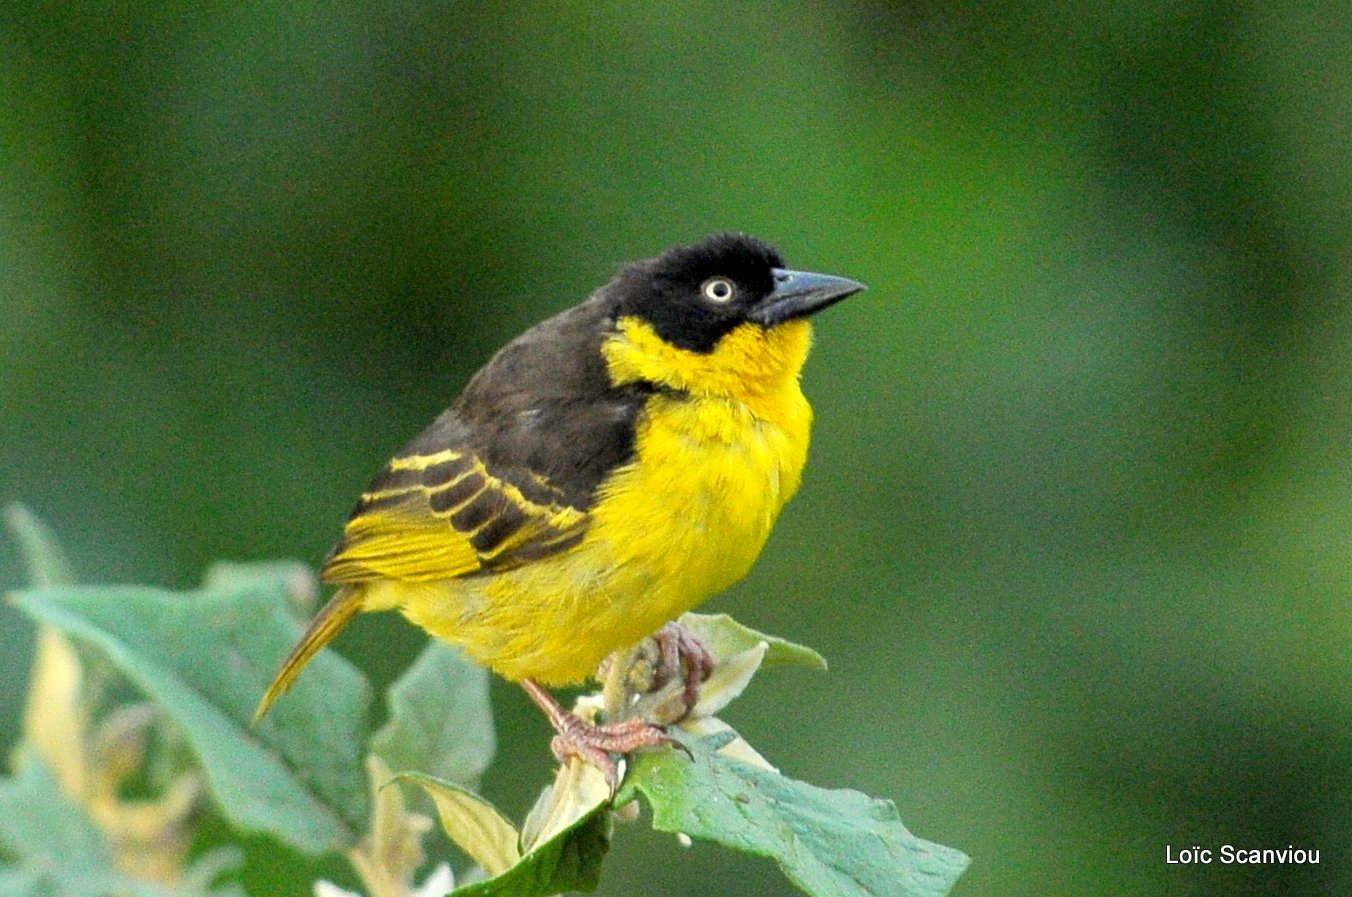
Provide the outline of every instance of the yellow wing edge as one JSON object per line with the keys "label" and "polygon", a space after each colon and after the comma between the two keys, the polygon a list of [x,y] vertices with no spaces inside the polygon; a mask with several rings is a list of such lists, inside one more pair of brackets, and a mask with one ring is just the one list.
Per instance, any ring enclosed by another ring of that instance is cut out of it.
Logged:
{"label": "yellow wing edge", "polygon": [[[353,584],[379,577],[416,582],[457,578],[491,567],[516,566],[512,558],[520,552],[525,560],[547,555],[575,542],[588,522],[586,513],[560,502],[543,502],[529,499],[518,486],[490,472],[480,458],[471,453],[445,450],[431,454],[395,457],[389,464],[383,478],[364,494],[345,527],[343,539],[325,563],[320,578],[334,584]],[[420,473],[440,467],[446,469],[430,480],[408,481],[407,473]],[[543,489],[553,490],[544,478],[531,475]]]}

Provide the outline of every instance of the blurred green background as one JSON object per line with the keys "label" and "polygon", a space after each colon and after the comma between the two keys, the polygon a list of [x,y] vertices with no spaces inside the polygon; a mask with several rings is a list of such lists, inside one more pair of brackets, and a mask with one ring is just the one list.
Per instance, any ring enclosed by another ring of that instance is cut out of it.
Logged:
{"label": "blurred green background", "polygon": [[[1352,894],[1352,364],[1352,11],[1345,4],[719,3],[58,4],[19,0],[0,11],[0,498],[26,501],[64,538],[84,578],[191,586],[211,559],[322,558],[365,480],[450,400],[492,350],[530,323],[580,300],[623,262],[720,229],[748,230],[780,244],[791,265],[858,277],[872,289],[823,316],[805,382],[819,418],[806,482],[751,578],[708,606],[824,651],[832,672],[766,674],[729,717],[791,776],[894,798],[911,829],[974,857],[957,895]],[[601,894],[789,894],[770,864],[630,828],[621,830]],[[519,815],[548,775],[547,728],[517,689],[495,683],[502,756],[484,787],[500,807]],[[416,652],[420,636],[396,618],[365,618],[339,648],[386,683]],[[1165,845],[1320,848],[1315,867],[1166,867]],[[2,608],[0,738],[14,739],[31,630]],[[296,857],[252,845],[250,893],[305,893],[313,869]],[[23,582],[13,544],[0,544],[0,587]]]}

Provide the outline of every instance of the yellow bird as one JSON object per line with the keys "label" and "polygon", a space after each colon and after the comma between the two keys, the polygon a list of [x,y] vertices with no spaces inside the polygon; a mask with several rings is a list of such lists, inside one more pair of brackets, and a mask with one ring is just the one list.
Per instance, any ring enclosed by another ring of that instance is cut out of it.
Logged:
{"label": "yellow bird", "polygon": [[[664,625],[745,576],[759,555],[783,506],[797,490],[807,455],[812,412],[799,384],[811,340],[810,315],[865,288],[850,279],[786,269],[778,250],[751,236],[723,233],[624,267],[586,301],[533,327],[506,345],[473,377],[455,403],[393,458],[362,495],[320,576],[338,591],[312,622],[259,704],[258,718],[289,688],[305,664],[359,612],[396,609],[434,636],[463,647],[471,658],[524,687],[558,730],[555,753],[579,755],[601,767],[615,786],[614,753],[667,741],[660,727],[644,720],[596,726],[563,709],[544,687],[578,683],[593,675],[604,658],[659,631]],[[687,653],[687,699],[703,673],[699,647],[677,633],[676,647]]]}

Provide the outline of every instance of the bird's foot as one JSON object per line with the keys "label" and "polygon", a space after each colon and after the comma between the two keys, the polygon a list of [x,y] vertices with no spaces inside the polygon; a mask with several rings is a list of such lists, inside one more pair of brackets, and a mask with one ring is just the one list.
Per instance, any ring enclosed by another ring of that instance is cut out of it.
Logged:
{"label": "bird's foot", "polygon": [[618,723],[599,725],[590,723],[570,712],[561,730],[551,741],[551,749],[558,760],[563,763],[576,756],[602,772],[612,795],[618,790],[620,779],[619,768],[613,754],[628,754],[640,748],[679,744],[660,725],[642,719],[632,718]]}
{"label": "bird's foot", "polygon": [[521,683],[525,691],[544,712],[558,734],[551,741],[551,749],[560,763],[577,756],[602,772],[613,796],[618,789],[620,778],[618,765],[612,754],[628,754],[640,748],[680,744],[667,734],[662,725],[637,717],[606,724],[593,723],[562,707],[552,694],[528,678]]}
{"label": "bird's foot", "polygon": [[652,637],[658,648],[659,659],[655,674],[655,687],[660,688],[679,677],[683,677],[682,703],[685,710],[672,722],[678,722],[689,714],[698,702],[700,696],[702,683],[710,677],[716,661],[708,648],[693,632],[676,622],[670,622],[657,631]]}

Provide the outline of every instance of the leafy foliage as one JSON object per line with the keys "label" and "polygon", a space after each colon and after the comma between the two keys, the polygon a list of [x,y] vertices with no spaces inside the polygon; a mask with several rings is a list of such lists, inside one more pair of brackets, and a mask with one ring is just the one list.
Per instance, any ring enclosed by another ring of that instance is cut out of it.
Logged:
{"label": "leafy foliage", "polygon": [[457,897],[542,897],[566,891],[592,891],[599,883],[602,861],[610,845],[612,822],[608,807],[599,806],[550,839],[539,845],[503,874],[488,880],[468,885],[454,892]]}
{"label": "leafy foliage", "polygon": [[488,693],[488,676],[485,670],[469,662],[458,649],[432,640],[401,678],[394,683],[387,696],[390,718],[374,735],[370,746],[394,771],[413,770],[469,788],[475,787],[494,754],[494,732]]}
{"label": "leafy foliage", "polygon": [[47,893],[39,888],[40,883],[54,894],[95,894],[126,883],[116,874],[113,856],[101,833],[79,806],[62,792],[52,772],[38,756],[21,756],[14,777],[0,781],[0,845],[18,860],[18,868],[11,870],[15,882],[26,876],[28,890],[15,886],[18,893]]}
{"label": "leafy foliage", "polygon": [[[132,897],[243,897],[237,884],[212,885],[220,872],[238,865],[238,852],[228,848],[212,849],[186,864],[185,822],[192,812],[198,787],[194,775],[171,773],[164,795],[123,800],[119,788],[146,758],[145,727],[152,718],[144,705],[133,705],[111,712],[96,727],[92,726],[92,693],[98,690],[87,681],[85,665],[57,629],[45,625],[39,632],[23,740],[13,757],[14,776],[0,780],[0,850],[11,864],[0,866],[0,893],[22,897],[125,895]],[[14,504],[5,509],[5,521],[22,545],[34,583],[55,588],[73,582],[70,565],[49,530],[24,507]]]}
{"label": "leafy foliage", "polygon": [[[639,796],[651,806],[655,826],[777,860],[791,880],[812,897],[941,897],[968,863],[962,853],[915,838],[902,825],[892,804],[854,792],[823,790],[782,776],[715,714],[740,694],[763,664],[825,668],[815,651],[747,629],[726,616],[687,615],[681,622],[705,642],[716,662],[701,699],[680,724],[682,752],[665,747],[628,760],[630,773],[616,796],[597,770],[576,760],[565,763],[519,829],[473,791],[494,751],[486,674],[449,646],[432,642],[387,693],[388,720],[374,733],[368,727],[370,688],[361,674],[330,651],[318,656],[294,689],[256,729],[250,726],[254,702],[297,633],[294,607],[310,599],[310,579],[293,563],[214,567],[200,590],[182,593],[137,586],[76,586],[51,536],[23,509],[10,509],[6,519],[20,532],[38,587],[14,594],[12,601],[43,626],[25,742],[13,778],[0,780],[0,847],[15,863],[0,867],[0,887],[16,895],[239,895],[238,885],[209,886],[230,857],[209,854],[188,865],[179,853],[166,853],[174,887],[129,874],[117,840],[144,818],[166,832],[182,831],[202,780],[215,806],[237,831],[263,833],[309,854],[344,852],[372,897],[418,897],[443,888],[452,873],[441,863],[420,889],[412,881],[425,860],[421,843],[432,822],[406,806],[400,783],[414,784],[431,798],[446,834],[480,867],[456,897],[536,897],[597,887],[616,819],[629,818]],[[128,806],[116,796],[119,782],[148,756],[140,741],[117,749],[118,738],[141,737],[151,724],[177,732],[195,770],[177,774],[180,795]],[[612,668],[604,693],[580,698],[577,711],[588,716],[608,706],[611,714],[667,707],[682,685],[677,680],[647,693],[628,669]],[[103,709],[73,643],[122,675],[154,704]],[[351,894],[323,881],[324,894]]]}
{"label": "leafy foliage", "polygon": [[250,726],[253,699],[266,685],[273,661],[295,635],[295,623],[287,609],[285,582],[266,578],[245,585],[193,593],[176,593],[144,587],[57,587],[19,592],[13,601],[33,617],[94,648],[146,693],[181,731],[200,762],[215,799],[225,814],[245,831],[266,832],[305,852],[318,853],[352,843],[368,812],[359,750],[365,742],[370,690],[360,673],[331,653],[296,688],[297,699],[279,706],[276,714],[254,730]]}
{"label": "leafy foliage", "polygon": [[903,826],[894,805],[851,790],[825,790],[718,752],[728,740],[726,735],[684,742],[693,759],[671,750],[641,756],[619,800],[642,794],[651,805],[656,829],[707,839],[743,852],[773,858],[795,884],[814,897],[940,897],[948,892],[970,861],[961,852],[917,838]]}
{"label": "leafy foliage", "polygon": [[681,625],[701,639],[716,657],[724,659],[754,648],[761,643],[767,645],[761,667],[794,666],[824,671],[828,668],[825,658],[812,648],[757,631],[738,622],[726,614],[708,615],[688,612],[680,618]]}
{"label": "leafy foliage", "polygon": [[5,507],[3,515],[6,526],[20,544],[27,567],[30,581],[33,586],[50,586],[68,584],[76,581],[71,564],[50,529],[25,506],[18,503],[11,503]]}
{"label": "leafy foliage", "polygon": [[[407,775],[406,779],[422,787],[435,801],[445,832],[492,877],[456,890],[457,897],[535,897],[573,890],[590,891],[596,886],[605,854],[609,848],[612,822],[607,802],[597,801],[522,853],[521,835],[496,809],[477,796],[427,776]],[[561,779],[572,779],[567,768],[561,772]],[[551,802],[548,793],[541,803]]]}

